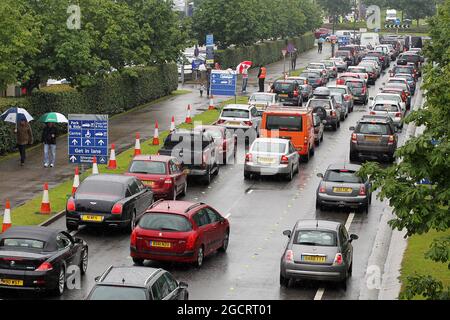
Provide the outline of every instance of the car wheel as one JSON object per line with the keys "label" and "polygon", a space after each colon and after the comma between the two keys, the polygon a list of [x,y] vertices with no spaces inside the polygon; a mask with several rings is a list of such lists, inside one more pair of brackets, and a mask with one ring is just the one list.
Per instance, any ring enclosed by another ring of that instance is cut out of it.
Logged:
{"label": "car wheel", "polygon": [[195,264],[196,267],[199,268],[203,265],[204,255],[204,250],[203,246],[200,246],[197,252],[197,254]]}
{"label": "car wheel", "polygon": [[352,263],[351,263],[349,268],[348,271],[348,277],[351,277],[352,275]]}
{"label": "car wheel", "polygon": [[350,162],[357,162],[358,160],[358,156],[354,153],[350,153]]}
{"label": "car wheel", "polygon": [[320,138],[317,140],[315,140],[315,146],[318,146],[316,147],[320,146]]}
{"label": "car wheel", "polygon": [[[136,212],[133,212],[133,215],[132,215],[129,227],[130,234],[133,231],[136,225]],[[175,193],[176,195],[176,190]]]}
{"label": "car wheel", "polygon": [[337,124],[337,128],[340,128],[341,124],[340,126],[340,121],[338,121]]}
{"label": "car wheel", "polygon": [[299,162],[297,162],[296,167],[295,174],[298,174],[299,172]]}
{"label": "car wheel", "polygon": [[227,230],[224,236],[222,247],[219,248],[219,251],[222,252],[226,252],[229,242],[229,230]]}
{"label": "car wheel", "polygon": [[86,273],[88,266],[88,249],[86,248],[82,250],[81,255],[80,264],[79,266],[81,274],[82,275],[86,274]]}
{"label": "car wheel", "polygon": [[175,201],[177,198],[177,192],[175,184],[173,187],[172,201],[173,200]]}
{"label": "car wheel", "polygon": [[282,275],[280,272],[280,285],[284,287],[288,288],[289,286],[290,279],[283,276]]}
{"label": "car wheel", "polygon": [[214,176],[217,176],[219,173],[220,168],[219,164],[216,164],[216,171],[214,172]]}
{"label": "car wheel", "polygon": [[204,181],[203,179],[204,184],[209,185],[211,182],[211,173],[209,169],[208,170],[206,176],[204,177]]}
{"label": "car wheel", "polygon": [[316,210],[323,211],[323,207],[317,200],[316,202],[316,207],[315,205],[316,209]]}
{"label": "car wheel", "polygon": [[138,258],[132,258],[133,263],[138,266],[142,266],[144,263],[144,259]]}
{"label": "car wheel", "polygon": [[249,172],[245,171],[244,171],[244,178],[245,180],[249,180],[251,176],[251,174]]}
{"label": "car wheel", "polygon": [[311,155],[311,157],[315,155],[315,147],[313,146],[310,151]]}
{"label": "car wheel", "polygon": [[292,181],[293,177],[293,174],[294,170],[292,165],[291,168],[291,169],[289,173],[287,174],[286,179],[288,181]]}
{"label": "car wheel", "polygon": [[75,224],[70,224],[66,223],[66,227],[69,232],[73,231],[77,231],[78,230],[78,226],[77,224],[73,225]]}
{"label": "car wheel", "polygon": [[182,197],[186,196],[187,192],[188,183],[186,178],[186,181],[183,187],[183,192],[182,190],[181,196],[184,196]]}
{"label": "car wheel", "polygon": [[66,277],[65,279],[65,270],[63,266],[61,266],[60,271],[56,280],[56,286],[54,290],[53,289],[53,294],[56,296],[61,296],[64,294],[66,282],[65,284]]}

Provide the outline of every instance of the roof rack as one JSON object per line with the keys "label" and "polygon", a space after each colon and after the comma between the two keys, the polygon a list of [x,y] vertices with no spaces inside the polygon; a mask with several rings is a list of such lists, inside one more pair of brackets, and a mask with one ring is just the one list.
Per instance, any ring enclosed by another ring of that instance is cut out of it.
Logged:
{"label": "roof rack", "polygon": [[146,282],[144,282],[146,286],[151,280],[156,273],[163,271],[163,269],[159,268],[157,269],[153,272],[150,275],[145,281]]}
{"label": "roof rack", "polygon": [[108,268],[102,275],[98,281],[98,282],[102,282],[104,279],[109,273],[113,267],[113,265],[110,265]]}
{"label": "roof rack", "polygon": [[160,199],[156,201],[151,204],[147,209],[148,210],[152,209],[154,207],[164,201],[164,199]]}
{"label": "roof rack", "polygon": [[196,203],[188,207],[188,208],[183,212],[186,213],[193,209],[193,208],[206,204],[202,202],[197,202],[199,203]]}

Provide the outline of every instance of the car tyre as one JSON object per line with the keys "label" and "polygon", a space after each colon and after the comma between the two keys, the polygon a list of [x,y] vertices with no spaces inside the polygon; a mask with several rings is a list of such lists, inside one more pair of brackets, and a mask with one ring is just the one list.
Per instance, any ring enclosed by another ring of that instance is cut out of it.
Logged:
{"label": "car tyre", "polygon": [[280,285],[284,287],[288,288],[289,286],[290,279],[285,277],[280,273]]}
{"label": "car tyre", "polygon": [[313,157],[315,154],[315,147],[314,146],[310,149],[310,153],[311,155],[309,156]]}
{"label": "car tyre", "polygon": [[351,277],[352,275],[352,265],[354,264],[351,263],[349,268],[348,271],[348,277]]}
{"label": "car tyre", "polygon": [[207,172],[207,173],[203,180],[204,184],[206,185],[210,185],[211,181],[211,173],[209,168]]}
{"label": "car tyre", "polygon": [[219,249],[220,252],[226,252],[227,249],[229,244],[229,230],[227,230],[224,236],[223,243],[221,247]]}
{"label": "car tyre", "polygon": [[317,200],[316,203],[316,207],[315,205],[316,209],[316,210],[321,211],[323,211],[323,207]]}
{"label": "car tyre", "polygon": [[58,277],[56,281],[56,286],[54,290],[53,288],[52,294],[56,296],[61,296],[64,294],[66,283],[66,279],[65,270],[63,266],[61,266],[60,271],[58,275]]}
{"label": "car tyre", "polygon": [[75,225],[66,223],[66,227],[69,232],[73,231],[77,231],[79,227],[78,228],[78,224]]}
{"label": "car tyre", "polygon": [[251,178],[251,174],[249,172],[245,171],[244,172],[244,178],[245,180],[249,180]]}
{"label": "car tyre", "polygon": [[183,187],[183,192],[182,190],[181,195],[182,197],[186,196],[187,192],[188,185],[187,178],[186,181]]}
{"label": "car tyre", "polygon": [[350,153],[350,162],[357,162],[358,160],[358,156],[354,153]]}
{"label": "car tyre", "polygon": [[201,268],[203,264],[204,256],[204,248],[202,244],[198,249],[196,257],[195,265],[197,268]]}
{"label": "car tyre", "polygon": [[80,264],[79,266],[81,275],[85,275],[88,267],[88,250],[87,248],[83,248],[81,254]]}
{"label": "car tyre", "polygon": [[144,259],[139,258],[135,258],[133,257],[132,259],[133,263],[137,266],[143,266],[144,262]]}
{"label": "car tyre", "polygon": [[286,180],[288,181],[292,181],[293,179],[294,171],[293,166],[292,164],[290,172],[286,175]]}
{"label": "car tyre", "polygon": [[216,164],[216,171],[214,172],[214,176],[218,176],[219,174],[220,169],[220,165],[218,164]]}

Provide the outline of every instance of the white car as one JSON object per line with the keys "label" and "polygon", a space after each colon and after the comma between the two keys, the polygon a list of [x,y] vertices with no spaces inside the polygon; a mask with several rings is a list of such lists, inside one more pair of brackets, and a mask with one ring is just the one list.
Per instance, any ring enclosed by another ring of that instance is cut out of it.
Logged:
{"label": "white car", "polygon": [[338,69],[336,63],[332,60],[322,60],[321,63],[325,64],[326,67],[328,71],[331,78],[336,78],[338,73]]}
{"label": "white car", "polygon": [[323,63],[309,63],[306,68],[308,70],[315,70],[320,72],[324,75],[325,75],[328,80],[330,76],[327,68],[325,64]]}
{"label": "white car", "polygon": [[400,105],[397,101],[390,100],[386,100],[381,102],[377,102],[369,109],[370,111],[370,115],[389,115],[391,118],[394,124],[399,128],[403,128],[403,124],[402,120],[404,115],[402,109]]}
{"label": "white car", "polygon": [[262,114],[267,107],[271,105],[277,105],[278,101],[277,94],[273,93],[259,92],[254,92],[250,97],[248,101],[248,104],[256,107],[258,111],[258,112],[262,117]]}
{"label": "white car", "polygon": [[399,103],[402,109],[403,114],[407,113],[406,112],[406,103],[404,102],[399,94],[391,93],[379,93],[374,97],[376,98],[371,97],[370,99],[371,103],[370,102],[369,107],[371,107],[376,103],[382,103],[385,101],[395,101]]}
{"label": "white car", "polygon": [[244,130],[253,129],[258,133],[260,125],[261,120],[261,116],[258,111],[256,107],[252,105],[238,104],[230,104],[225,106],[222,110],[216,125],[222,126],[228,129],[240,129]]}
{"label": "white car", "polygon": [[346,62],[340,57],[333,57],[328,60],[335,62],[336,66],[338,70],[338,72],[343,72],[347,71],[348,66]]}

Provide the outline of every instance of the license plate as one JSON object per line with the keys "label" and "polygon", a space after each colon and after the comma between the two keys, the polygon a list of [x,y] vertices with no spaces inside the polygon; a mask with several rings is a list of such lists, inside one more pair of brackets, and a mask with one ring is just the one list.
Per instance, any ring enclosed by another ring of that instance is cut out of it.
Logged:
{"label": "license plate", "polygon": [[350,193],[354,190],[352,188],[338,187],[333,187],[333,192],[338,193]]}
{"label": "license plate", "polygon": [[289,94],[279,94],[279,97],[284,97],[284,98],[289,96],[287,95]]}
{"label": "license plate", "polygon": [[230,125],[237,126],[241,124],[240,122],[231,122],[231,121],[226,124]]}
{"label": "license plate", "polygon": [[90,215],[82,215],[81,218],[82,221],[97,222],[102,222],[104,218],[104,216]]}
{"label": "license plate", "polygon": [[326,262],[326,257],[324,256],[318,256],[306,255],[302,255],[302,260],[306,262],[324,263]]}
{"label": "license plate", "polygon": [[0,279],[0,285],[15,286],[23,286],[23,280],[6,279]]}
{"label": "license plate", "polygon": [[154,181],[142,181],[143,184],[147,186],[153,187],[154,185]]}
{"label": "license plate", "polygon": [[374,136],[365,136],[365,141],[374,142],[378,142],[380,141],[380,137]]}
{"label": "license plate", "polygon": [[150,241],[149,242],[149,246],[152,247],[167,248],[171,248],[171,243],[169,242]]}
{"label": "license plate", "polygon": [[276,161],[275,160],[274,158],[262,157],[258,157],[258,163],[265,164],[272,164]]}

